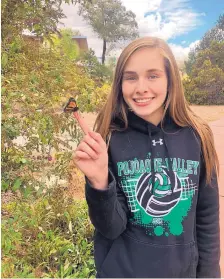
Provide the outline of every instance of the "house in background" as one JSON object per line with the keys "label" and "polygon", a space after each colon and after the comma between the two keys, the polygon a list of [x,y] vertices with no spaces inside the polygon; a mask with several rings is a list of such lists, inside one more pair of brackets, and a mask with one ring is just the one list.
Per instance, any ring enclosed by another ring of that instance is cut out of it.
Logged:
{"label": "house in background", "polygon": [[78,45],[81,51],[88,51],[88,48],[87,37],[83,36],[72,36],[72,40],[75,41]]}
{"label": "house in background", "polygon": [[44,36],[39,35],[41,36],[38,36],[33,33],[27,29],[24,29],[22,33],[22,36],[25,41],[31,42],[36,45],[38,46],[42,45],[44,40],[43,37]]}
{"label": "house in background", "polygon": [[33,35],[24,34],[22,35],[25,40],[27,40],[31,42],[36,42],[38,44],[42,44],[43,42],[43,38],[44,37],[40,36]]}
{"label": "house in background", "polygon": [[[40,46],[42,43],[43,45],[44,40],[42,36],[37,36],[33,34],[33,33],[28,30],[24,30],[22,35],[24,39],[29,41],[35,43]],[[72,40],[76,42],[78,46],[81,51],[88,51],[88,47],[87,38],[86,36],[74,35],[73,37],[72,35]]]}

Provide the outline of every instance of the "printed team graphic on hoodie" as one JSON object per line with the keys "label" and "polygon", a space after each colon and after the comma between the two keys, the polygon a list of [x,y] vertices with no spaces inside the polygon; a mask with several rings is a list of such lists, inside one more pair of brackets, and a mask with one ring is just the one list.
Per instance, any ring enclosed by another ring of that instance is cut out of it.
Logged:
{"label": "printed team graphic on hoodie", "polygon": [[144,227],[147,234],[159,236],[163,235],[167,236],[171,235],[181,235],[183,232],[183,228],[182,223],[191,208],[193,197],[199,186],[190,179],[189,175],[194,176],[198,175],[199,162],[197,161],[186,160],[179,158],[161,158],[159,157],[151,159],[151,153],[148,153],[145,160],[139,160],[136,158],[132,160],[117,163],[118,170],[119,182],[127,198],[129,208],[133,214],[133,216],[130,220],[131,223],[135,225]]}

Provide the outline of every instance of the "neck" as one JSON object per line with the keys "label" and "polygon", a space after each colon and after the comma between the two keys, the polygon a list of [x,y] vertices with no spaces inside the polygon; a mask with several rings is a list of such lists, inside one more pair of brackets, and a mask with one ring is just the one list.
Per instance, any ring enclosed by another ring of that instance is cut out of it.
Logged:
{"label": "neck", "polygon": [[165,108],[161,107],[156,110],[156,111],[149,115],[144,117],[145,116],[139,116],[143,119],[151,123],[156,126],[161,122],[163,116],[164,110],[164,109]]}

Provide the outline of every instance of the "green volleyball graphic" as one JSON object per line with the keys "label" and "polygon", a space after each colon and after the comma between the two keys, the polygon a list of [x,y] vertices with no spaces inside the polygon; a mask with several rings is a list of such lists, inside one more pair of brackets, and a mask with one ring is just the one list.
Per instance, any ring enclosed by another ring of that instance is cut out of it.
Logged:
{"label": "green volleyball graphic", "polygon": [[153,180],[152,173],[146,173],[142,174],[138,181],[136,188],[136,197],[137,201],[147,214],[154,217],[161,217],[166,215],[177,205],[181,198],[182,188],[180,180],[175,172],[171,172],[169,177],[167,173],[164,169],[161,173],[154,173],[155,176]]}

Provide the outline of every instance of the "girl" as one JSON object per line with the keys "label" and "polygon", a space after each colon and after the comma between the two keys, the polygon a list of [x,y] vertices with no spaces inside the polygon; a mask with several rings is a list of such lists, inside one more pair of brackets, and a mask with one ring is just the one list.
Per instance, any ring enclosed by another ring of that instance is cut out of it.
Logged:
{"label": "girl", "polygon": [[97,277],[155,277],[165,277],[169,278],[180,277],[220,277],[219,259],[220,255],[219,210],[219,200],[217,180],[218,160],[211,131],[207,124],[193,113],[185,100],[179,72],[175,59],[169,47],[163,40],[151,37],[137,39],[129,44],[120,55],[117,65],[111,93],[104,107],[98,116],[95,124],[96,132],[89,132],[75,151],[75,163],[86,176],[86,197],[91,221],[95,228],[94,241],[94,254],[97,273]]}

